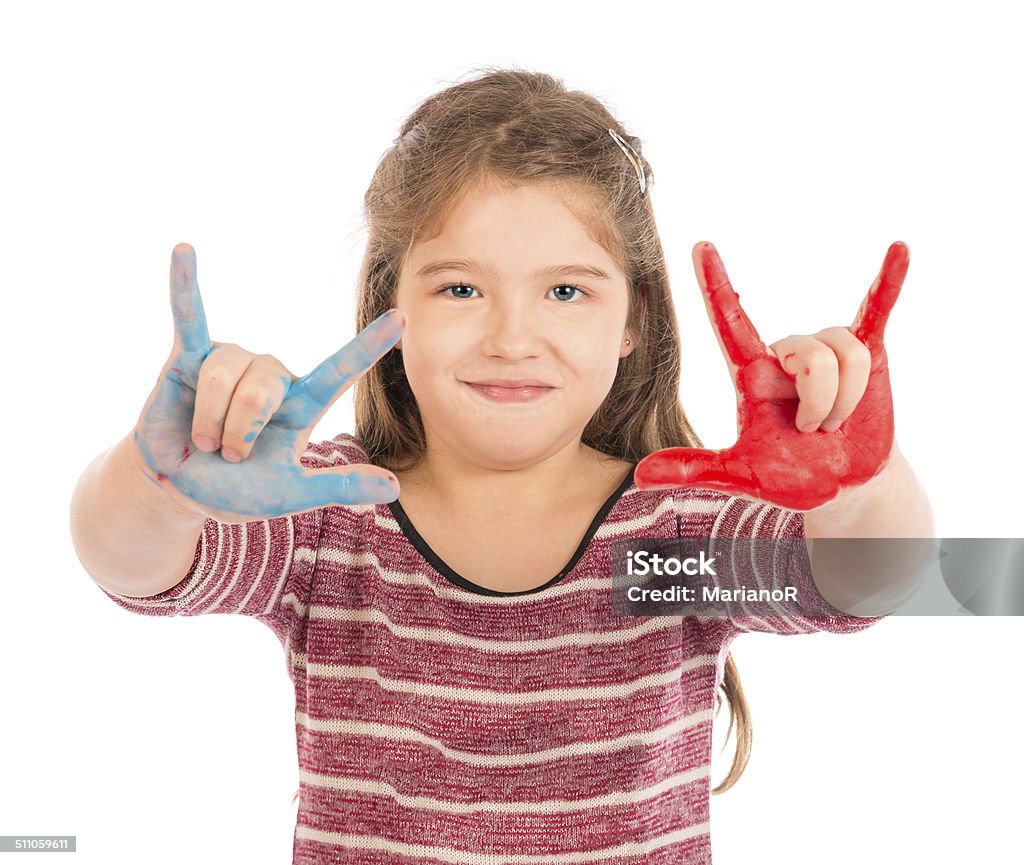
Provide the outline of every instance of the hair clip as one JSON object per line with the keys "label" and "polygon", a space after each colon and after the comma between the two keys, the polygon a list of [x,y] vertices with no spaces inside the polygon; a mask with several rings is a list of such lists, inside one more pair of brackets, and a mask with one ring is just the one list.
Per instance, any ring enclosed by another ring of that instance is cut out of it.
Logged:
{"label": "hair clip", "polygon": [[613,139],[623,151],[635,170],[639,183],[640,193],[644,195],[646,188],[646,177],[641,163],[640,158],[633,148],[611,128],[607,129]]}

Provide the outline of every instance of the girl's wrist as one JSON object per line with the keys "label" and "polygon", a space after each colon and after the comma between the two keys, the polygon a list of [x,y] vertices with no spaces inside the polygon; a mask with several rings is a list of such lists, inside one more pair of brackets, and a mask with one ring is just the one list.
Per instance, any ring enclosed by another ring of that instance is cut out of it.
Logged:
{"label": "girl's wrist", "polygon": [[134,441],[134,430],[114,446],[107,458],[106,470],[111,472],[117,489],[125,490],[134,503],[149,511],[156,512],[164,519],[170,519],[178,524],[202,526],[207,516],[178,499],[184,498],[174,492],[169,483],[157,481]]}

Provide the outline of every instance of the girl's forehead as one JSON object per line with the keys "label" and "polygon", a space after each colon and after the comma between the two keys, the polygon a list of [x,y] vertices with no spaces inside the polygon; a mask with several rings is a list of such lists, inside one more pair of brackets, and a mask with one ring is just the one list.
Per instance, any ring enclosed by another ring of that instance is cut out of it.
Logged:
{"label": "girl's forehead", "polygon": [[[549,210],[556,223],[569,228],[569,234],[577,227],[580,235],[603,249],[617,267],[625,273],[621,253],[621,242],[607,211],[607,206],[601,202],[598,195],[576,183],[552,180],[527,182],[516,182],[487,177],[474,181],[426,219],[413,238],[404,256],[405,260],[425,254],[427,245],[433,251],[449,243],[472,244],[475,239],[474,225],[489,228],[496,209],[500,214],[509,202],[528,200],[533,210],[525,210],[527,216],[539,209]],[[527,218],[525,230],[537,230],[535,224]]]}

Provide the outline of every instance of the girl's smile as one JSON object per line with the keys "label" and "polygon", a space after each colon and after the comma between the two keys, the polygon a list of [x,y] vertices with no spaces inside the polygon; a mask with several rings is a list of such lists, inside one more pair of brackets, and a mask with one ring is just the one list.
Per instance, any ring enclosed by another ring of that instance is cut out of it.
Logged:
{"label": "girl's smile", "polygon": [[467,383],[477,392],[486,398],[495,402],[512,403],[522,403],[531,402],[547,394],[553,389],[549,386],[529,386],[506,384],[501,385],[489,383]]}

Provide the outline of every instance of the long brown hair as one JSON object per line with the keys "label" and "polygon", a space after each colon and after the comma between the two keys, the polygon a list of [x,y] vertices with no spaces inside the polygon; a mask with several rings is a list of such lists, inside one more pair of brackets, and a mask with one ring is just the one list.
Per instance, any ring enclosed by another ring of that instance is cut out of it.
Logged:
{"label": "long brown hair", "polygon": [[[702,447],[680,403],[680,343],[665,261],[649,194],[652,173],[638,139],[628,133],[601,101],[586,93],[569,90],[554,76],[517,69],[486,69],[477,77],[450,86],[422,102],[405,121],[392,147],[382,157],[364,198],[368,237],[360,278],[356,329],[361,330],[394,305],[403,260],[415,241],[430,237],[473,183],[486,178],[512,184],[551,183],[572,193],[573,210],[624,269],[630,289],[628,325],[636,339],[634,350],[621,361],[610,392],[583,432],[582,443],[615,458],[635,462],[655,450],[675,446]],[[386,353],[355,385],[355,435],[373,464],[395,471],[407,471],[419,464],[426,452],[425,432],[399,351]],[[722,793],[738,780],[749,758],[751,739],[749,713],[732,654],[727,655],[721,687],[730,706],[729,734],[737,721],[737,750],[730,773],[712,793]],[[648,191],[642,192],[637,171],[608,131],[612,129],[636,152]]]}

